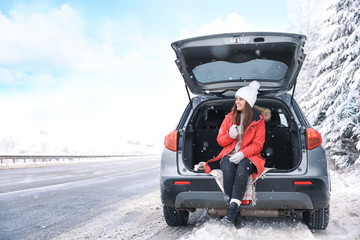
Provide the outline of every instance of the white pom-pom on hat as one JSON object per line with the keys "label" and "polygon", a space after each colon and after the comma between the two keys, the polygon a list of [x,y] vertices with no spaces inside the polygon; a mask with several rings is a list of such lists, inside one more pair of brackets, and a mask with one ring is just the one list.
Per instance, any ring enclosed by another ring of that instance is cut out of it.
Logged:
{"label": "white pom-pom on hat", "polygon": [[254,81],[250,83],[249,86],[249,87],[253,88],[257,90],[260,88],[260,83],[258,81]]}
{"label": "white pom-pom on hat", "polygon": [[260,87],[260,83],[257,81],[253,81],[248,85],[250,86],[241,87],[243,88],[238,89],[235,95],[236,96],[238,96],[244,99],[248,102],[251,107],[253,107],[255,103],[257,98],[258,90]]}

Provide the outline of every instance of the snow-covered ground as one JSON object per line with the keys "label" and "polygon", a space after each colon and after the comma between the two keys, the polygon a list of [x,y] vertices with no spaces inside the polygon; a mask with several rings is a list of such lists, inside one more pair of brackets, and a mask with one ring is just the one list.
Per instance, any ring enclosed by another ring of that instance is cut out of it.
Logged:
{"label": "snow-covered ground", "polygon": [[219,221],[211,220],[206,222],[200,226],[193,229],[193,233],[181,239],[184,240],[190,240],[194,239],[201,240],[209,240],[214,239],[218,240],[225,239],[229,240],[234,239],[255,239],[259,240],[266,239],[275,239],[279,240],[284,239],[323,239],[330,240],[347,239],[351,240],[360,239],[360,185],[356,183],[360,180],[360,166],[358,165],[345,170],[331,170],[331,175],[332,187],[330,209],[330,222],[327,229],[323,231],[319,230],[312,232],[308,229],[306,225],[301,222],[301,219],[270,218],[264,219],[255,219],[245,220],[246,226],[238,230],[220,225]]}
{"label": "snow-covered ground", "polygon": [[115,204],[111,207],[109,212],[99,216],[95,219],[84,226],[75,229],[69,232],[60,235],[54,240],[73,239],[71,240],[94,239],[122,239],[126,240],[137,239],[161,239],[166,240],[173,239],[177,239],[181,236],[190,231],[193,227],[194,222],[198,220],[199,213],[195,213],[192,219],[193,224],[182,228],[171,228],[167,226],[162,216],[162,209],[159,190],[142,196],[133,197]]}
{"label": "snow-covered ground", "polygon": [[336,170],[331,166],[331,175],[332,187],[330,217],[330,222],[328,228],[323,231],[318,230],[313,232],[308,229],[306,225],[302,223],[301,217],[297,216],[290,218],[283,217],[277,218],[244,218],[245,225],[242,229],[237,229],[221,225],[217,218],[208,216],[204,210],[200,210],[190,215],[189,226],[172,228],[167,226],[163,219],[159,190],[143,196],[139,196],[119,202],[113,206],[110,212],[102,215],[83,226],[58,236],[58,239],[152,239],[210,240],[213,239],[219,240],[224,239],[228,240],[235,239],[274,239],[278,240],[299,239],[318,239],[335,240],[342,239],[353,240],[360,239],[360,186],[356,183],[360,177],[360,166],[356,165],[344,170]]}

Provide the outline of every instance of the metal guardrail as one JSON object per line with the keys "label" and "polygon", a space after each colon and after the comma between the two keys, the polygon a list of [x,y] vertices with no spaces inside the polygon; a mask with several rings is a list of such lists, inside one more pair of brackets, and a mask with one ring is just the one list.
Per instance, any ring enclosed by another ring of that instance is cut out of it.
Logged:
{"label": "metal guardrail", "polygon": [[63,161],[67,161],[86,160],[100,158],[116,158],[123,157],[140,156],[144,156],[142,155],[128,154],[125,154],[121,155],[0,155],[0,164],[3,164],[4,162],[11,163],[15,163],[21,161],[23,161],[23,163],[30,162],[49,162],[56,161],[58,162]]}

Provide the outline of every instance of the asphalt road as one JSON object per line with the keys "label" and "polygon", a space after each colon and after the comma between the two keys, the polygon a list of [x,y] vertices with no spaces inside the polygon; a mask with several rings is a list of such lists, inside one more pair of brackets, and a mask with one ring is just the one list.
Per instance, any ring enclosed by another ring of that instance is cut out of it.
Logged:
{"label": "asphalt road", "polygon": [[123,159],[116,161],[96,163],[88,163],[60,166],[4,170],[0,170],[0,239],[50,239],[70,230],[78,227],[104,213],[111,210],[112,205],[124,199],[137,195],[141,196],[159,188],[159,173],[160,157],[142,157]]}

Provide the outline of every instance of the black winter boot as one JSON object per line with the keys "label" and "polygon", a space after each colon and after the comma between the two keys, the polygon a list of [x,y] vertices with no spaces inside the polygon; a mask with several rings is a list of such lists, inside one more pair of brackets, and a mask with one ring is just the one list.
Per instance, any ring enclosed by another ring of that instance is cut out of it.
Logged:
{"label": "black winter boot", "polygon": [[227,213],[225,217],[221,220],[221,222],[227,225],[234,225],[235,220],[237,213],[238,208],[238,204],[234,202],[231,202],[228,207],[227,209]]}
{"label": "black winter boot", "polygon": [[235,218],[234,225],[234,226],[238,229],[242,227],[241,212],[239,208],[238,210]]}

